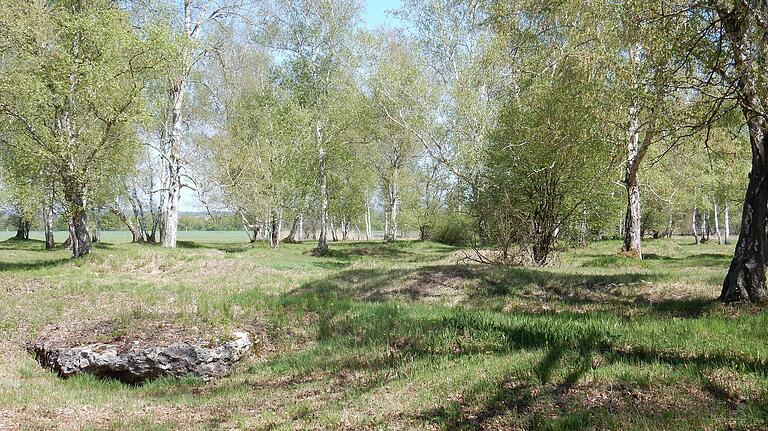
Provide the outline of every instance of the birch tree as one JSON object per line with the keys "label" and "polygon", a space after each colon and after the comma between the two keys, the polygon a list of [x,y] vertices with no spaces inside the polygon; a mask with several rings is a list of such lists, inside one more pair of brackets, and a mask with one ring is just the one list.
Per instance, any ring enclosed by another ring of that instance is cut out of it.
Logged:
{"label": "birch tree", "polygon": [[195,84],[205,85],[193,79],[194,74],[210,55],[216,52],[219,42],[217,32],[223,28],[229,28],[244,10],[247,2],[240,0],[150,0],[143,3],[137,12],[148,25],[161,26],[172,29],[176,51],[167,60],[163,85],[158,86],[167,94],[166,102],[157,109],[160,120],[158,145],[153,148],[162,160],[163,171],[159,179],[159,188],[166,193],[162,200],[162,224],[160,228],[163,247],[176,247],[181,192],[184,187],[195,188],[190,173],[186,171],[189,154],[188,145],[185,141],[185,124],[188,120],[190,98],[195,97],[194,88]]}
{"label": "birch tree", "polygon": [[[423,99],[415,98],[423,115],[406,118],[393,115],[392,119],[416,137],[428,155],[442,164],[463,190],[462,194],[469,209],[480,200],[481,179],[489,136],[502,99],[501,95],[495,92],[508,74],[506,57],[493,59],[491,53],[494,42],[493,28],[487,24],[496,21],[496,17],[505,16],[506,12],[497,8],[497,2],[488,2],[441,0],[405,0],[396,15],[408,24],[408,34],[424,60],[424,71],[431,89]],[[478,230],[483,222],[478,218]]]}
{"label": "birch tree", "polygon": [[344,105],[345,94],[355,82],[346,74],[354,68],[349,62],[349,42],[361,12],[361,4],[356,0],[273,0],[265,2],[260,11],[260,41],[283,57],[291,72],[293,90],[301,107],[307,111],[310,121],[308,128],[314,146],[313,151],[316,157],[316,176],[318,189],[316,207],[319,220],[319,233],[316,253],[323,256],[329,252],[327,237],[330,204],[329,171],[338,168],[331,163],[336,159],[334,153],[345,149],[350,144],[342,136],[352,123],[353,117]]}
{"label": "birch tree", "polygon": [[651,2],[621,2],[600,11],[611,17],[612,31],[604,32],[605,53],[609,56],[604,60],[608,72],[607,81],[612,83],[611,91],[616,94],[617,108],[626,113],[625,121],[613,124],[625,132],[617,135],[617,140],[624,149],[624,157],[622,181],[626,194],[626,214],[623,224],[623,251],[626,255],[642,259],[642,208],[640,172],[650,148],[662,141],[671,141],[677,128],[682,125],[680,112],[685,111],[686,102],[679,89],[687,87],[681,80],[685,57],[679,50],[679,40],[688,36],[679,20],[660,21],[656,18],[663,13],[663,5]]}
{"label": "birch tree", "polygon": [[0,32],[3,40],[12,41],[11,48],[3,51],[0,66],[0,114],[18,133],[19,139],[3,140],[4,155],[16,160],[37,159],[51,172],[55,172],[64,200],[71,233],[73,257],[85,256],[92,250],[87,213],[89,196],[115,172],[132,164],[137,147],[133,126],[141,114],[144,79],[158,60],[153,54],[163,51],[150,34],[140,38],[124,14],[108,1],[31,3],[12,0],[5,0],[0,9]]}
{"label": "birch tree", "polygon": [[415,56],[408,45],[391,35],[377,43],[374,49],[378,54],[375,61],[373,75],[369,78],[373,96],[374,111],[378,114],[375,119],[375,129],[369,157],[371,169],[378,173],[385,200],[385,210],[388,223],[384,241],[391,242],[396,240],[398,231],[398,216],[401,210],[404,178],[408,171],[414,172],[417,158],[422,151],[422,147],[416,136],[401,125],[406,124],[414,124],[423,122],[419,99],[424,100],[427,84],[422,77],[421,71],[413,61]]}
{"label": "birch tree", "polygon": [[[263,214],[270,233],[270,243],[273,248],[278,247],[281,221],[301,189],[298,177],[309,174],[302,167],[300,150],[306,147],[307,133],[302,133],[305,122],[299,109],[284,90],[278,87],[276,82],[265,76],[242,76],[251,84],[242,87],[242,92],[228,105],[227,134],[212,143],[212,152],[220,180],[224,185],[227,203],[247,219],[249,214]],[[246,224],[253,225],[257,221],[249,220]]]}

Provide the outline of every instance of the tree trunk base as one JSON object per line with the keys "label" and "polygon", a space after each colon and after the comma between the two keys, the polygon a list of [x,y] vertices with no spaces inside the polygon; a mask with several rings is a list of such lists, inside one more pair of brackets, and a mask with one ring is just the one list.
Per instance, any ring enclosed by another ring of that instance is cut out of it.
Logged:
{"label": "tree trunk base", "polygon": [[30,222],[26,221],[20,221],[19,224],[15,238],[15,239],[20,240],[29,240],[30,224]]}
{"label": "tree trunk base", "polygon": [[641,260],[641,257],[640,253],[636,250],[622,250],[621,255],[622,256],[628,258]]}
{"label": "tree trunk base", "polygon": [[724,282],[719,300],[728,303],[741,302],[764,303],[768,301],[768,289],[766,286],[766,279],[765,268],[762,263],[753,261],[741,262],[734,260]]}
{"label": "tree trunk base", "polygon": [[326,257],[332,254],[328,247],[322,248],[318,247],[314,249],[309,253],[313,256],[318,257]]}

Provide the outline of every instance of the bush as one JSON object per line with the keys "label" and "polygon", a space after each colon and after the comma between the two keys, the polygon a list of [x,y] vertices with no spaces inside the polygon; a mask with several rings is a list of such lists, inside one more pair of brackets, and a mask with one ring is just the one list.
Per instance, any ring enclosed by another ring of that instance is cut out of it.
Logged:
{"label": "bush", "polygon": [[473,218],[465,214],[455,213],[448,213],[437,216],[427,229],[425,239],[448,245],[465,246],[472,244],[476,226]]}

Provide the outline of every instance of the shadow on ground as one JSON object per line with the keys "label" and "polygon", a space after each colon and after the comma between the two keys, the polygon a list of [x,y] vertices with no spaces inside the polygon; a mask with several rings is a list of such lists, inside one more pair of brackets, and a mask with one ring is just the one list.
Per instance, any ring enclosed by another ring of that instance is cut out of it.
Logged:
{"label": "shadow on ground", "polygon": [[664,274],[632,273],[605,275],[576,274],[536,268],[504,268],[476,265],[430,265],[416,268],[386,268],[364,269],[357,268],[342,270],[328,277],[305,285],[293,291],[292,295],[313,295],[381,302],[396,300],[466,306],[511,311],[524,311],[547,310],[558,312],[608,311],[633,315],[655,313],[680,317],[697,317],[712,303],[709,298],[683,297],[679,298],[649,297],[647,290],[653,283],[664,282]]}
{"label": "shadow on ground", "polygon": [[[363,371],[367,375],[394,369],[411,368],[420,363],[452,363],[462,358],[515,355],[524,352],[541,352],[540,360],[515,375],[505,375],[498,381],[468,385],[458,400],[419,413],[415,418],[450,429],[494,428],[494,420],[522,420],[518,425],[525,429],[554,426],[566,429],[579,424],[614,427],[623,422],[614,413],[623,407],[632,406],[631,414],[663,422],[672,417],[685,427],[703,419],[696,412],[705,409],[710,412],[731,408],[729,403],[712,393],[692,396],[681,386],[640,388],[631,378],[615,387],[596,387],[581,380],[586,372],[618,364],[631,367],[659,364],[685,369],[702,379],[712,370],[727,367],[751,373],[761,373],[768,363],[743,353],[721,350],[689,352],[653,346],[654,340],[646,340],[644,345],[634,345],[625,337],[631,329],[622,318],[605,313],[529,313],[499,314],[461,308],[420,308],[397,307],[390,302],[360,302],[343,298],[333,291],[326,280],[318,290],[304,290],[283,298],[283,305],[319,315],[318,344],[306,358],[311,364],[302,362],[300,375],[329,372],[347,375]],[[327,353],[362,347],[371,352],[386,352],[386,354],[355,357],[341,357]],[[678,331],[686,331],[687,320],[667,319],[665,325]],[[354,388],[365,393],[387,383],[385,378],[381,382]],[[378,274],[378,281],[386,282],[386,275]]]}

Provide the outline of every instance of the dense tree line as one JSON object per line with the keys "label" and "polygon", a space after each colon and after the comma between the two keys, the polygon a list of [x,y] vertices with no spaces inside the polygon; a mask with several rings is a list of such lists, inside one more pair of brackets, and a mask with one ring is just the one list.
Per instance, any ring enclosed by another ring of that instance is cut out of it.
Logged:
{"label": "dense tree line", "polygon": [[120,220],[135,239],[175,247],[183,196],[194,195],[212,211],[231,214],[254,241],[265,237],[273,247],[314,237],[318,256],[330,253],[329,240],[373,239],[374,225],[384,230],[382,241],[397,241],[405,230],[418,231],[423,239],[443,240],[474,248],[471,258],[490,263],[547,265],[561,248],[607,238],[621,238],[626,257],[642,259],[642,240],[677,234],[691,235],[693,241],[728,241],[738,231],[735,255],[723,287],[722,300],[761,302],[768,296],[765,284],[768,204],[765,101],[768,6],[756,1],[619,2],[455,0],[404,1],[395,14],[400,26],[366,29],[359,0],[216,0],[40,1],[0,0],[0,138],[3,203],[18,225],[18,238],[27,237],[31,221],[40,220],[52,248],[55,214],[66,220],[73,256],[87,255],[100,219]]}

